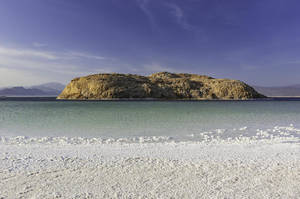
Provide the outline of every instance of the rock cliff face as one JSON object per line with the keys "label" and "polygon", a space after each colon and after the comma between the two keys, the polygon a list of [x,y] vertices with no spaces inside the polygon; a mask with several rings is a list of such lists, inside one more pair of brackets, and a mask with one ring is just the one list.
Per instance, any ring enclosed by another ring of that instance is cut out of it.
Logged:
{"label": "rock cliff face", "polygon": [[223,79],[215,79],[204,75],[186,74],[181,73],[177,74],[165,72],[160,72],[147,76],[143,76],[127,74],[97,74],[73,79],[65,88],[57,98],[58,99],[83,100],[98,100],[121,99],[144,99],[148,98],[161,99],[192,99],[196,100],[215,99],[244,99],[261,98],[265,97],[254,90],[253,88],[242,82],[237,80]]}

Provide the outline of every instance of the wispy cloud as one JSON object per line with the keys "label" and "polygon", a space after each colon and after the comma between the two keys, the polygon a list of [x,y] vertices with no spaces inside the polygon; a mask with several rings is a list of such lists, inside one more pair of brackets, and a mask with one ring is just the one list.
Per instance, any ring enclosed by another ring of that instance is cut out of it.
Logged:
{"label": "wispy cloud", "polygon": [[[65,82],[75,77],[92,73],[110,72],[112,71],[110,67],[112,60],[106,58],[102,56],[92,54],[84,52],[71,51],[63,52],[58,51],[58,52],[39,50],[27,48],[15,48],[3,46],[0,46],[0,68],[2,72],[0,74],[1,83],[0,87],[7,86],[13,82],[17,85],[29,85],[34,83],[38,80],[51,81],[56,81]],[[36,78],[32,78],[33,75]],[[22,76],[22,78],[18,77]]]}
{"label": "wispy cloud", "polygon": [[[161,3],[161,5],[166,7],[171,15],[175,20],[183,29],[190,30],[197,29],[187,21],[187,18],[185,13],[183,9],[178,5],[174,3]],[[160,3],[159,1],[143,0],[136,0],[137,3],[140,8],[147,18],[149,22],[154,30],[158,30],[158,25],[155,19],[155,14],[152,10],[151,12],[150,5],[149,7],[150,2]]]}
{"label": "wispy cloud", "polygon": [[147,75],[158,72],[171,72],[178,73],[182,72],[182,71],[175,68],[170,67],[165,65],[154,62],[153,63],[145,64],[141,66],[138,68],[131,68],[131,71],[135,73],[142,74],[147,74]]}
{"label": "wispy cloud", "polygon": [[290,60],[292,61],[288,61],[281,63],[284,64],[300,64],[300,60]]}
{"label": "wispy cloud", "polygon": [[137,3],[140,8],[147,18],[153,30],[156,30],[157,28],[157,26],[154,15],[153,14],[149,8],[148,6],[149,2],[149,0],[136,0]]}
{"label": "wispy cloud", "polygon": [[42,47],[46,47],[47,45],[47,44],[36,42],[35,43],[34,41],[33,46],[38,48]]}
{"label": "wispy cloud", "polygon": [[37,50],[25,48],[10,48],[2,46],[0,46],[0,56],[15,57],[19,59],[36,59],[55,60],[59,60],[80,59],[78,58],[87,59],[101,60],[108,59],[105,57],[96,55],[84,52],[73,51],[61,52],[53,52],[49,51]]}
{"label": "wispy cloud", "polygon": [[167,3],[165,4],[170,10],[171,15],[175,18],[176,22],[184,29],[189,30],[191,30],[195,28],[190,24],[189,24],[187,20],[184,12],[182,8],[176,4],[174,3]]}
{"label": "wispy cloud", "polygon": [[73,51],[52,51],[48,51],[25,48],[13,48],[4,46],[0,46],[0,87],[11,86],[16,86],[20,85],[25,86],[29,86],[34,84],[50,82],[56,81],[66,83],[76,77],[97,73],[108,73],[112,72],[142,74],[150,74],[156,72],[166,71],[171,72],[182,72],[174,68],[155,62],[147,64],[140,63],[140,65],[133,65],[117,59],[93,54],[85,52]]}
{"label": "wispy cloud", "polygon": [[58,59],[58,57],[53,53],[44,51],[40,51],[29,49],[23,49],[9,48],[1,46],[0,47],[0,56],[16,57],[23,58],[29,57],[40,58],[44,59],[53,60]]}
{"label": "wispy cloud", "polygon": [[76,58],[84,58],[91,59],[102,60],[107,59],[106,57],[94,55],[86,53],[80,52],[76,52],[73,51],[69,52],[65,54],[67,57]]}

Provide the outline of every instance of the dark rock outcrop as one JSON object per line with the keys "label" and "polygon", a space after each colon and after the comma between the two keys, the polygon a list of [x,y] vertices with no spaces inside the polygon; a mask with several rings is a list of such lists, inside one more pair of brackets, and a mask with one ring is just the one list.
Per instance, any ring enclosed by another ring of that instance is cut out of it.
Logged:
{"label": "dark rock outcrop", "polygon": [[265,97],[254,90],[253,88],[242,82],[237,80],[223,79],[215,79],[204,75],[188,74],[182,73],[178,74],[165,72],[159,72],[149,76],[145,76],[126,74],[97,74],[73,79],[65,88],[57,99],[87,100],[99,100],[122,99],[145,99],[149,98],[156,99],[191,99],[195,100],[218,99],[244,99],[261,98]]}

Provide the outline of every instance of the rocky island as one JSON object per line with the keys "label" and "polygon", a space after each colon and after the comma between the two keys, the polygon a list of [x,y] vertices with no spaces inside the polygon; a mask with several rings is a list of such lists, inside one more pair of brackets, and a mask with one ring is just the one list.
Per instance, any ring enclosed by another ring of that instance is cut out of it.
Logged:
{"label": "rocky island", "polygon": [[217,79],[203,75],[180,73],[159,72],[149,76],[145,76],[128,74],[118,74],[114,73],[108,74],[97,74],[73,79],[65,88],[57,98],[57,99],[78,100],[102,100],[125,99],[156,99],[179,100],[206,100],[211,99],[238,100],[242,100],[258,98],[265,98],[265,96],[257,92],[253,88],[241,81],[228,79]]}

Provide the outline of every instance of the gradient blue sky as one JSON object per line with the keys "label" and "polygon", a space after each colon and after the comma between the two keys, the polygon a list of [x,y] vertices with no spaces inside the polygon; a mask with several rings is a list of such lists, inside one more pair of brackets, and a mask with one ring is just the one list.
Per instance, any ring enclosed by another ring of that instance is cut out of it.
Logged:
{"label": "gradient blue sky", "polygon": [[0,0],[0,87],[22,85],[29,85],[55,81],[65,83],[75,77],[94,73],[111,72],[145,74],[162,71],[195,73],[208,75],[218,78],[232,78],[241,80],[253,85],[260,85],[264,86],[296,84],[300,83],[300,1],[294,0],[85,0]]}

